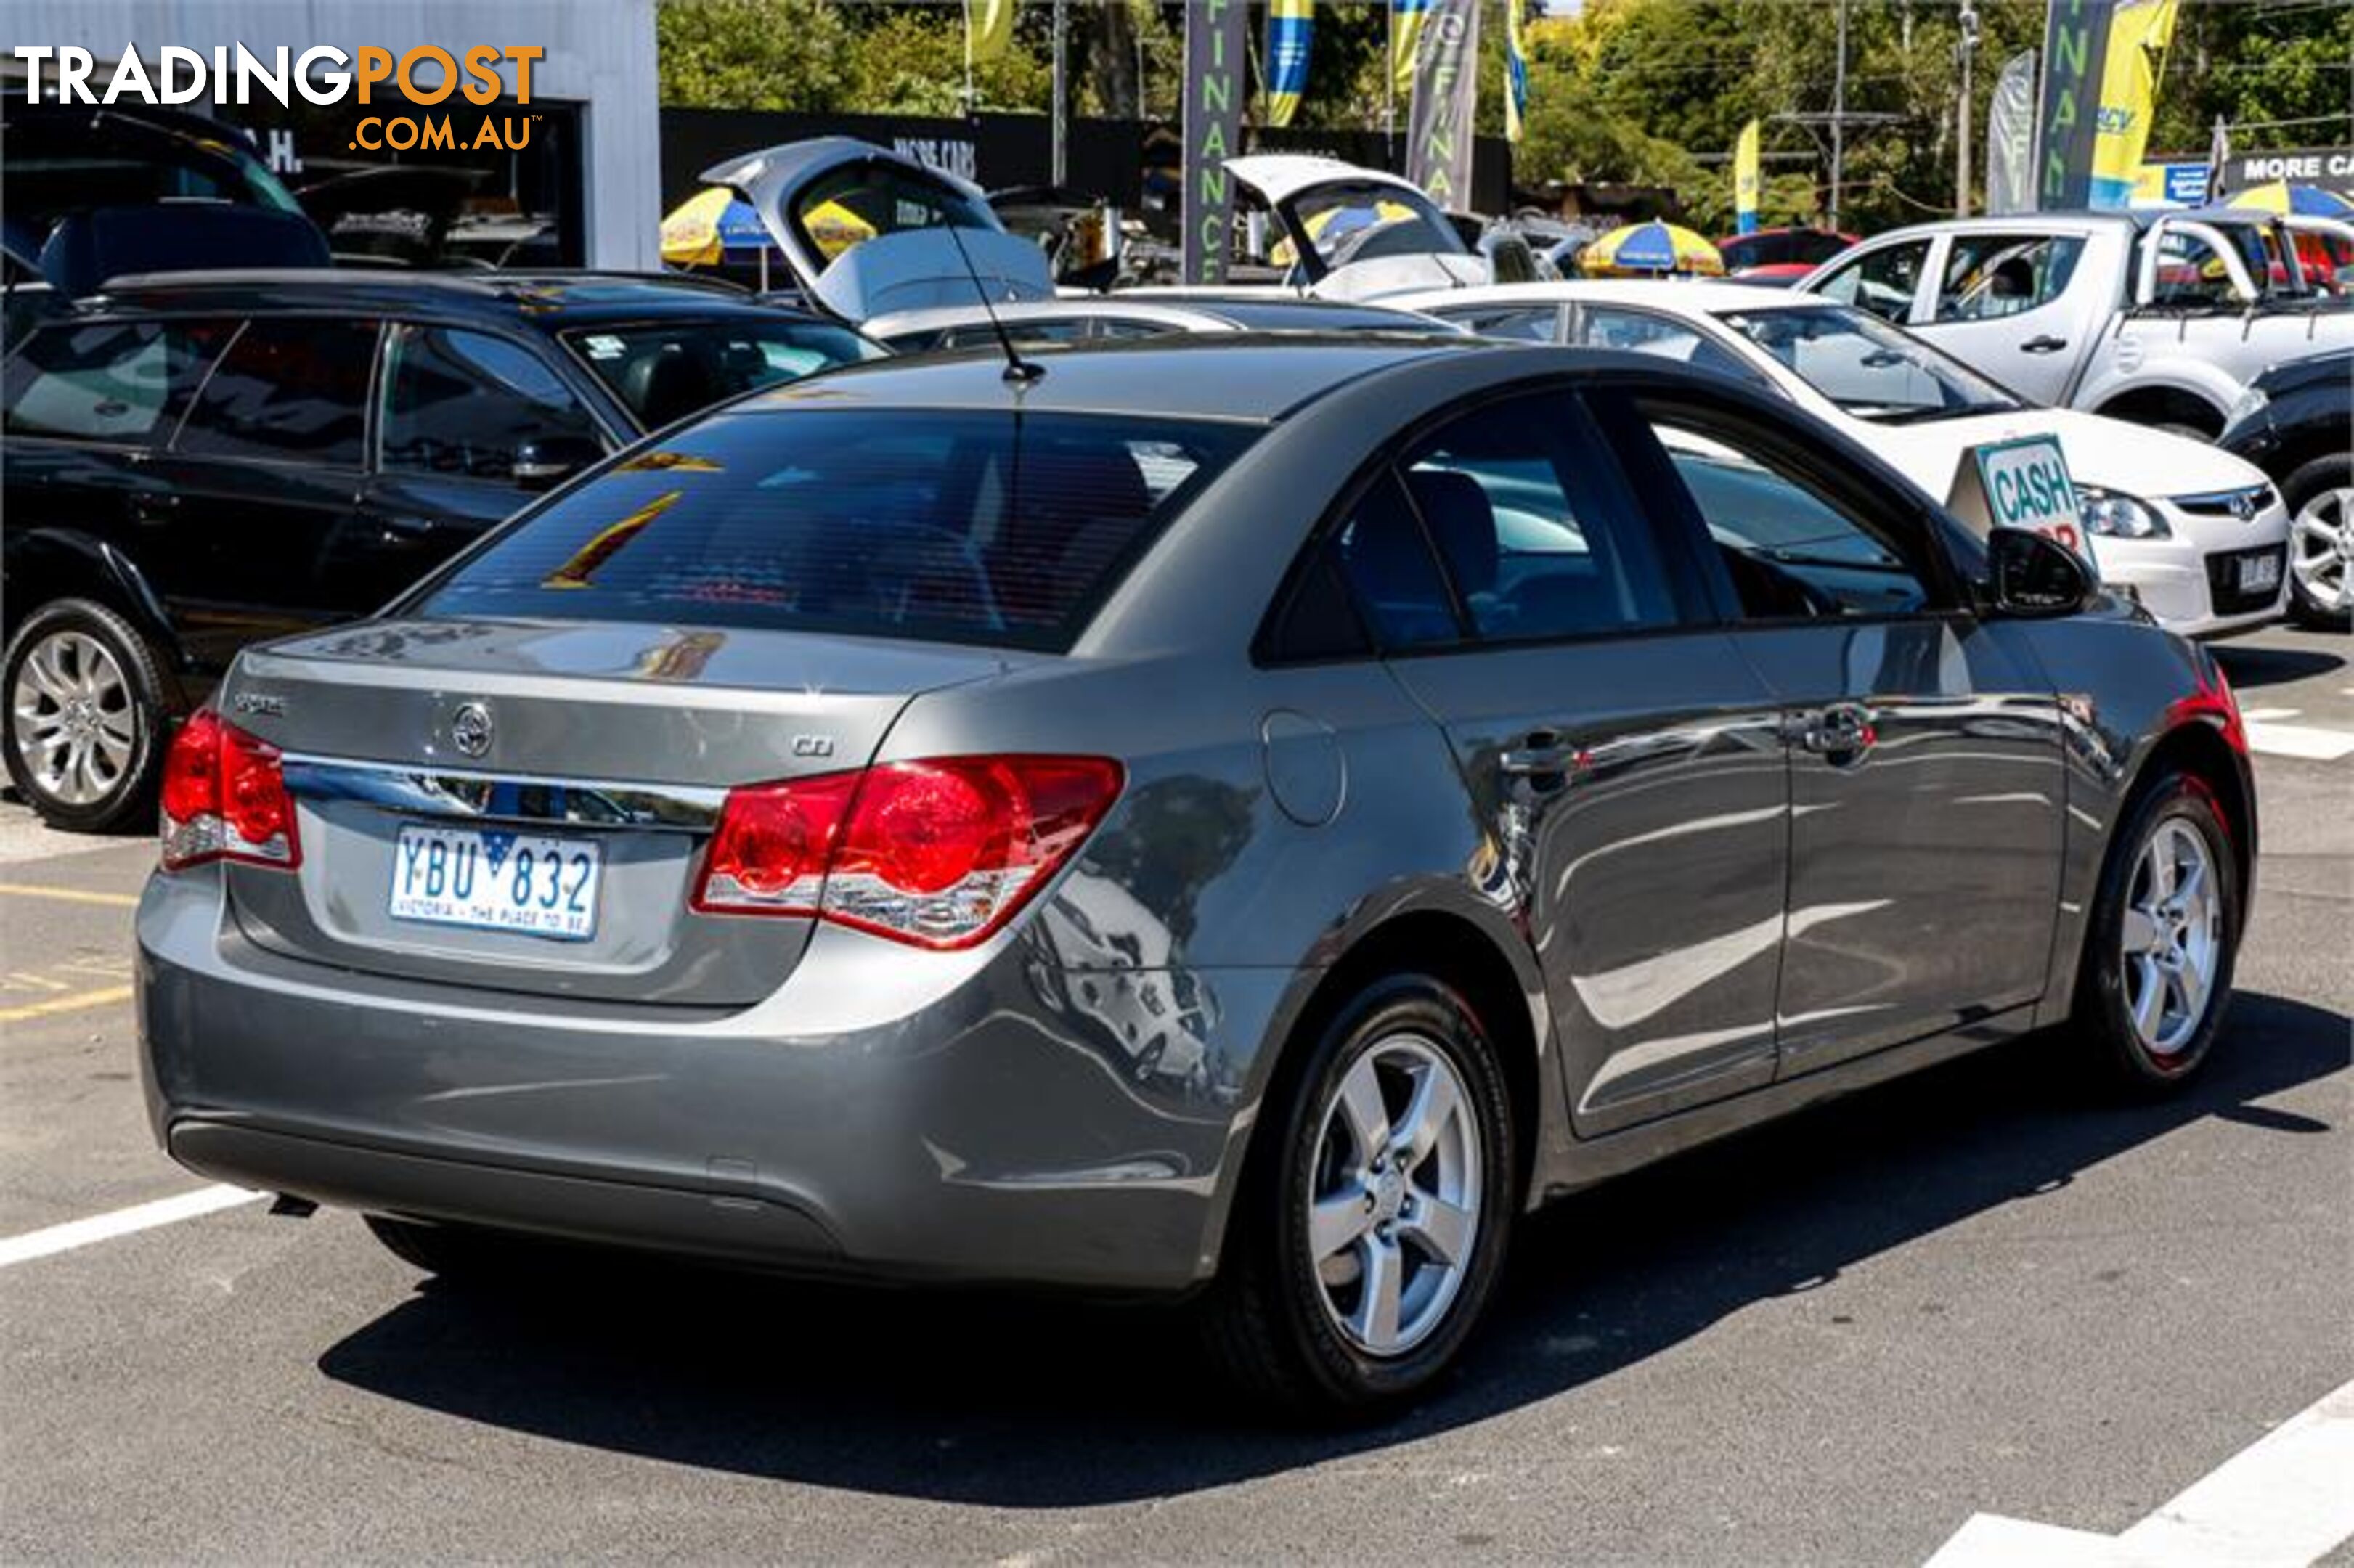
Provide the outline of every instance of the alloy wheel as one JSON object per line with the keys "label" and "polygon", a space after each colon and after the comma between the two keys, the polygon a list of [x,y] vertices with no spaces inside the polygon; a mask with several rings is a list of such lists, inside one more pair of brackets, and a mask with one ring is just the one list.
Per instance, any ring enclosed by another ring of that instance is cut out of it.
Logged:
{"label": "alloy wheel", "polygon": [[67,805],[87,806],[102,800],[122,787],[135,751],[137,720],[130,683],[120,661],[101,641],[80,630],[59,630],[39,639],[21,661],[10,696],[13,737],[35,788],[49,799]]}
{"label": "alloy wheel", "polygon": [[1443,1322],[1469,1272],[1482,1217],[1483,1170],[1479,1128],[1464,1083],[1447,1055],[1427,1038],[1402,1033],[1383,1039],[1356,1058],[1333,1089],[1320,1116],[1306,1232],[1320,1298],[1331,1324],[1358,1350],[1376,1357],[1407,1353]]}
{"label": "alloy wheel", "polygon": [[2349,563],[2354,563],[2354,487],[2327,489],[2308,498],[2293,521],[2291,530],[2292,572],[2314,608],[2329,612],[2342,611],[2354,605],[2354,595],[2349,595]]}
{"label": "alloy wheel", "polygon": [[2121,934],[2126,1012],[2140,1045],[2158,1061],[2179,1054],[2195,1036],[2208,1010],[2222,954],[2222,911],[2213,856],[2206,838],[2193,824],[2177,816],[2158,821],[2137,856],[2127,888]]}

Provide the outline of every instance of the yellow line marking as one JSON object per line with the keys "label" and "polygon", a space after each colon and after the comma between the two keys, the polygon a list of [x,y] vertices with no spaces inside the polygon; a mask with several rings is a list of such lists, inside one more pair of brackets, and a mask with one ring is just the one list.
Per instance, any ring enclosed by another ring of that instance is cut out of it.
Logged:
{"label": "yellow line marking", "polygon": [[128,907],[137,906],[138,895],[79,890],[37,885],[0,883],[0,895]]}
{"label": "yellow line marking", "polygon": [[71,994],[0,1011],[0,1023],[12,1023],[51,1015],[84,1010],[130,1000],[134,988],[125,985]]}

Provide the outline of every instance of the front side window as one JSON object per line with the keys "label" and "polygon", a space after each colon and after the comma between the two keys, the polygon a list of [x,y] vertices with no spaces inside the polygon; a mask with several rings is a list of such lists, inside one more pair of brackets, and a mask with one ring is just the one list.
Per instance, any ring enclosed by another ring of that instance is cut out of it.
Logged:
{"label": "front side window", "polygon": [[175,320],[49,325],[37,332],[5,364],[5,430],[8,434],[113,444],[146,445],[164,438],[205,372],[234,331],[235,323]]}
{"label": "front side window", "polygon": [[1955,237],[1950,245],[1937,298],[1935,319],[1941,322],[1981,321],[2019,314],[2053,302],[2065,291],[2085,244],[2081,237],[1965,234]]}
{"label": "front side window", "polygon": [[1901,323],[1908,319],[1929,248],[1926,238],[1888,245],[1870,252],[1826,278],[1813,291],[1867,311],[1885,320]]}
{"label": "front side window", "polygon": [[510,482],[522,442],[555,437],[594,443],[598,434],[588,415],[559,376],[528,350],[496,336],[461,329],[401,324],[390,341],[381,446],[381,464],[386,471]]}
{"label": "front side window", "polygon": [[745,392],[801,378],[832,367],[880,356],[883,350],[854,331],[832,323],[786,319],[764,320],[748,316],[584,327],[563,334],[565,344],[630,411],[642,429],[653,429]]}
{"label": "front side window", "polygon": [[1675,320],[1649,312],[1585,304],[1578,309],[1574,341],[1581,345],[1643,354],[1744,379],[1756,380],[1751,369],[1721,345],[1708,340],[1699,329]]}
{"label": "front side window", "polygon": [[1928,578],[1903,541],[1813,482],[1784,453],[1721,420],[1638,400],[1639,407],[1725,564],[1748,618],[1777,620],[1904,614],[1928,609],[1934,602]]}
{"label": "front side window", "polygon": [[1726,313],[1722,319],[1850,415],[1880,422],[1893,423],[2003,411],[2020,405],[1998,386],[1912,334],[1851,307],[1817,304]]}
{"label": "front side window", "polygon": [[1067,646],[1163,526],[1259,433],[1252,425],[1076,414],[817,408],[727,413],[681,430],[526,516],[424,597],[422,613],[457,617],[533,617],[820,631],[1055,651]]}
{"label": "front side window", "polygon": [[1571,432],[1582,427],[1582,416],[1565,396],[1537,396],[1487,407],[1460,418],[1419,450],[1403,467],[1406,489],[1481,641],[1522,641],[1627,631],[1671,624],[1678,617],[1668,570],[1643,518],[1600,479],[1601,466],[1581,452]]}
{"label": "front side window", "polygon": [[258,319],[247,323],[207,381],[176,439],[175,450],[188,455],[300,462],[325,467],[356,469],[363,465],[366,399],[377,337],[377,323],[318,319]]}

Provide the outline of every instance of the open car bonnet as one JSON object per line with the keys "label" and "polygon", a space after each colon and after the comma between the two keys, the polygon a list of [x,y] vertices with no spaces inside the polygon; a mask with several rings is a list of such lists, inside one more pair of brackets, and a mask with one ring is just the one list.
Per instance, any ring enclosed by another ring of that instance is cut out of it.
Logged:
{"label": "open car bonnet", "polygon": [[1418,188],[1400,176],[1315,154],[1263,154],[1227,158],[1223,166],[1242,187],[1272,213],[1282,233],[1269,260],[1299,269],[1312,293],[1338,299],[1366,300],[1418,290],[1468,286],[1491,282],[1490,262],[1469,248],[1437,207]]}
{"label": "open car bonnet", "polygon": [[1055,294],[1049,261],[1038,246],[1006,232],[977,186],[878,146],[849,137],[822,137],[788,143],[726,161],[703,173],[705,183],[730,188],[754,209],[809,300],[844,320],[856,323],[881,313],[974,303],[981,290],[993,301],[1047,299]]}

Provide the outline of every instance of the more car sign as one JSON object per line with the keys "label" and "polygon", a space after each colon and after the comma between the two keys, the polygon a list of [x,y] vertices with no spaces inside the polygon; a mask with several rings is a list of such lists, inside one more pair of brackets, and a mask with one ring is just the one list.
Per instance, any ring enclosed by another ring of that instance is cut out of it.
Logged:
{"label": "more car sign", "polygon": [[1948,498],[1948,508],[1982,533],[1995,527],[2025,528],[2046,534],[2072,548],[2083,551],[2078,499],[2059,440],[2046,435],[1969,448],[1961,460]]}

